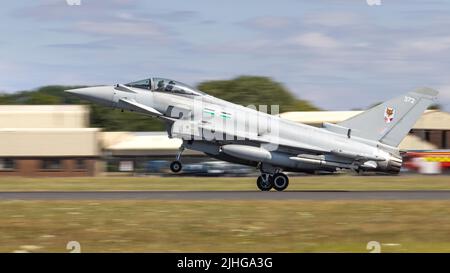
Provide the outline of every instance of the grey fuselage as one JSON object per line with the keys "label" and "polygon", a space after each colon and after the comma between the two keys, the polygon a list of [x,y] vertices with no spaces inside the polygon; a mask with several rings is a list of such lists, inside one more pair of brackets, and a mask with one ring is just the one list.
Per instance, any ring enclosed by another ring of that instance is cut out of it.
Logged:
{"label": "grey fuselage", "polygon": [[264,113],[252,107],[245,107],[199,92],[175,92],[171,90],[157,90],[154,82],[148,89],[122,85],[93,87],[70,90],[68,91],[86,99],[111,107],[138,112],[160,118],[166,122],[169,137],[183,138],[183,147],[203,152],[212,157],[226,161],[260,167],[262,171],[270,173],[282,170],[311,173],[317,171],[333,172],[340,169],[394,173],[399,172],[401,161],[398,149],[372,140],[352,136],[351,132],[336,125],[326,124],[324,129],[290,121],[276,115]]}

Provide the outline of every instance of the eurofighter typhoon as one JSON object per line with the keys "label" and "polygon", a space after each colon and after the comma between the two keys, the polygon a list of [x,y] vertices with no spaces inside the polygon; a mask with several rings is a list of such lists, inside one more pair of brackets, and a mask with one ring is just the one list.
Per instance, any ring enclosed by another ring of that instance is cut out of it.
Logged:
{"label": "eurofighter typhoon", "polygon": [[398,146],[417,120],[436,98],[438,92],[428,88],[421,88],[390,100],[338,124],[324,123],[322,128],[315,127],[282,119],[278,116],[258,111],[256,107],[246,107],[234,104],[209,95],[185,84],[173,80],[160,78],[150,78],[140,81],[123,84],[73,89],[66,91],[81,98],[110,107],[137,112],[164,120],[167,126],[167,132],[170,138],[181,138],[183,142],[179,152],[170,167],[174,173],[182,170],[181,156],[183,149],[190,149],[202,152],[216,159],[257,167],[261,174],[256,181],[257,187],[262,191],[268,191],[273,188],[278,191],[284,191],[289,185],[288,176],[283,172],[296,172],[313,173],[334,172],[347,169],[359,172],[369,172],[393,174],[399,173],[402,164],[402,160]]}

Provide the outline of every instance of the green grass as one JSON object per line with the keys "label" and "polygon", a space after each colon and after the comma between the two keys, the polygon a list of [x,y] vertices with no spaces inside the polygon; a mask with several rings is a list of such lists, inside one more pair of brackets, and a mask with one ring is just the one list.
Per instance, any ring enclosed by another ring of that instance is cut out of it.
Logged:
{"label": "green grass", "polygon": [[[66,252],[66,244],[70,241],[80,241],[83,252],[270,252],[367,252],[366,246],[369,241],[379,241],[383,252],[450,252],[450,201],[303,201],[299,200],[281,201],[276,200],[264,201],[229,200],[205,201],[166,201],[162,200],[144,201],[16,201],[0,201],[0,252],[24,251],[43,252]],[[0,179],[0,191],[37,191],[41,190],[60,191],[101,190],[255,190],[255,178],[225,178],[221,177],[205,178],[171,176],[162,177],[30,178],[4,177]],[[291,178],[290,190],[450,190],[449,176],[342,176],[307,176]]]}
{"label": "green grass", "polygon": [[[255,177],[236,178],[224,177],[183,177],[174,175],[167,177],[106,177],[84,178],[34,178],[6,177],[0,178],[0,191],[40,191],[44,190],[55,191],[108,190],[231,190],[256,190]],[[364,176],[335,175],[331,176],[311,176],[291,177],[288,190],[450,190],[450,176],[422,176],[418,175],[410,176]]]}
{"label": "green grass", "polygon": [[69,241],[80,241],[82,252],[367,252],[366,246],[369,241],[377,241],[381,243],[381,252],[450,252],[450,201],[242,201],[0,201],[0,252],[9,252],[26,250],[34,252],[67,252],[66,245]]}

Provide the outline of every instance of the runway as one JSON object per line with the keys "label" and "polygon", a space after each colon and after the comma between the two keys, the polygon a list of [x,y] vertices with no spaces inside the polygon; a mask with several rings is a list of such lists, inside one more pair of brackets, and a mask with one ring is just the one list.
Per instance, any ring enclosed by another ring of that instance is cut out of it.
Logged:
{"label": "runway", "polygon": [[450,200],[450,190],[446,191],[289,191],[283,192],[235,191],[46,191],[24,192],[0,192],[0,200]]}

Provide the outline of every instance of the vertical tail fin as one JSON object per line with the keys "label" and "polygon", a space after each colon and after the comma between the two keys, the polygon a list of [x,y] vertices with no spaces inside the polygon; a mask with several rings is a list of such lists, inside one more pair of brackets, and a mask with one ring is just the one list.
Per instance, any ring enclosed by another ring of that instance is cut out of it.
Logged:
{"label": "vertical tail fin", "polygon": [[412,127],[422,114],[435,100],[438,93],[437,91],[429,88],[421,88],[378,105],[370,109],[340,123],[340,125],[351,129],[351,135],[378,141],[394,147],[398,146],[403,139],[408,133]]}

